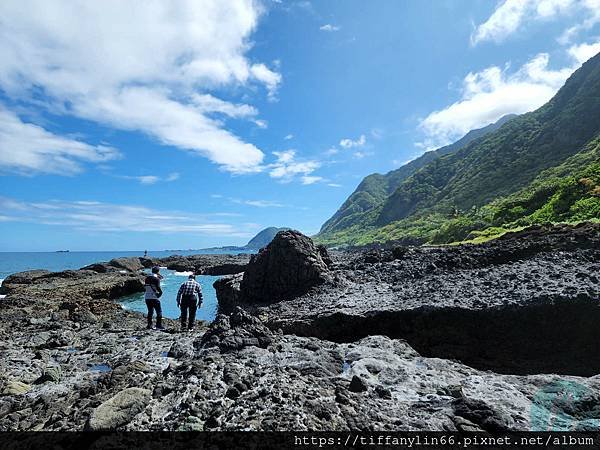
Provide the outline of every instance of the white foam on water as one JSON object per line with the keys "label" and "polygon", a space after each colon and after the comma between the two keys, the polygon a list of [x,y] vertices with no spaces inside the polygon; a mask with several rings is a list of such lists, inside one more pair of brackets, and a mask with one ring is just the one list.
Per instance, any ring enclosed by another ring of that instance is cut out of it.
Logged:
{"label": "white foam on water", "polygon": [[174,274],[176,276],[188,276],[194,274],[194,272],[190,271],[179,272],[175,271]]}
{"label": "white foam on water", "polygon": [[0,299],[4,299],[6,296],[7,295],[0,295]]}

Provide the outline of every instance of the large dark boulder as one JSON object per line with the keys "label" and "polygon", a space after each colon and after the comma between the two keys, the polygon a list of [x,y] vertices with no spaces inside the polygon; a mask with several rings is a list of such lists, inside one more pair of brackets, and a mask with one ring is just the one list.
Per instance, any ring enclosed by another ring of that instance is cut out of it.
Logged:
{"label": "large dark boulder", "polygon": [[304,294],[312,287],[332,279],[328,263],[330,261],[325,248],[318,248],[310,238],[295,230],[285,230],[279,232],[268,246],[264,248],[257,254],[252,256],[240,285],[241,293],[244,300],[270,303]]}
{"label": "large dark boulder", "polygon": [[240,306],[244,303],[241,294],[240,286],[243,275],[242,273],[229,276],[224,276],[213,283],[218,301],[218,309],[219,313],[226,314],[234,310],[236,306]]}

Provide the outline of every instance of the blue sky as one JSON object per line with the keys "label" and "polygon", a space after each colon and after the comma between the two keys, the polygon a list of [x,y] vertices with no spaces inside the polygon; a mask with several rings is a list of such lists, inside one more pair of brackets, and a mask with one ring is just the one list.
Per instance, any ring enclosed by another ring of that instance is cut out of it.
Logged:
{"label": "blue sky", "polygon": [[314,235],[367,174],[392,170],[426,151],[454,141],[470,130],[489,124],[505,114],[531,111],[546,102],[582,62],[600,51],[600,0],[438,0],[388,1],[338,0],[320,1],[228,0],[120,2],[7,0],[0,7],[0,251],[167,249],[242,244],[265,226],[289,226]]}

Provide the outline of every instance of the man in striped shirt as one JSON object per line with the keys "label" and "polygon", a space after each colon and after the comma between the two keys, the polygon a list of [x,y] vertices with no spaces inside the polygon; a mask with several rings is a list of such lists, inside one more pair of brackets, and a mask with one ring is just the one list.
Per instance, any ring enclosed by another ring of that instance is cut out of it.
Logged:
{"label": "man in striped shirt", "polygon": [[203,297],[202,296],[202,292],[200,284],[195,279],[195,274],[191,274],[186,282],[181,285],[177,295],[177,305],[181,311],[181,330],[184,331],[187,326],[188,331],[193,329],[197,308],[201,306]]}

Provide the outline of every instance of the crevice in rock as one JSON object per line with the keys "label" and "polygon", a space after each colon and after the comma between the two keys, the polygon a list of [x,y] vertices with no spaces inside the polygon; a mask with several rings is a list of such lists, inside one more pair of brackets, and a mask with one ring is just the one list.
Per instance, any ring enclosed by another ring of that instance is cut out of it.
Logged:
{"label": "crevice in rock", "polygon": [[281,328],[285,333],[315,337],[336,342],[352,342],[371,335],[383,335],[397,339],[403,339],[423,356],[457,360],[479,370],[491,370],[498,373],[522,375],[544,373],[583,376],[592,376],[600,373],[600,305],[592,297],[566,300],[556,298],[540,300],[528,305],[480,309],[446,308],[422,308],[400,311],[380,311],[360,316],[348,315],[340,312],[314,319],[309,322],[280,322],[270,324],[274,328]]}

